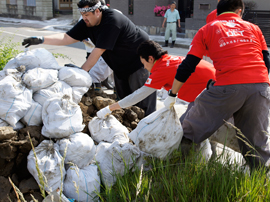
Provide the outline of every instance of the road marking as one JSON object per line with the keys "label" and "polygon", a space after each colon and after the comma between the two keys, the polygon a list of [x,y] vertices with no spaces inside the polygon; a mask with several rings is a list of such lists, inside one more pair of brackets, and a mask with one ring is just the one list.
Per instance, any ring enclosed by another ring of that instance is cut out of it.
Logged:
{"label": "road marking", "polygon": [[1,32],[15,35],[25,37],[29,37],[29,36],[15,33],[1,30],[0,32],[1,34]]}

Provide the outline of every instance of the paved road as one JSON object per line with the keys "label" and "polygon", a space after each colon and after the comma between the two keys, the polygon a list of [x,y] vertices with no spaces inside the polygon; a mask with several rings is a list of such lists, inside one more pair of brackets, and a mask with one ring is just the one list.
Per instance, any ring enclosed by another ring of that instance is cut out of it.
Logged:
{"label": "paved road", "polygon": [[[52,30],[48,30],[37,23],[29,25],[30,24],[16,23],[6,23],[0,22],[0,41],[5,37],[13,37],[12,42],[22,42],[24,38],[32,36],[44,36],[64,32],[63,30],[54,29]],[[70,59],[57,58],[59,65],[63,65],[66,63],[73,63],[80,67],[84,63],[86,54],[83,42],[79,42],[74,44],[66,46],[40,45],[30,46],[30,50],[36,48],[41,48],[39,47],[45,48],[51,52],[56,53],[60,53],[65,55],[69,57],[72,61],[68,60]],[[187,54],[188,50],[184,48],[163,48],[169,51],[167,52],[172,55],[181,55],[185,56]],[[18,49],[24,50],[24,46],[18,46]]]}

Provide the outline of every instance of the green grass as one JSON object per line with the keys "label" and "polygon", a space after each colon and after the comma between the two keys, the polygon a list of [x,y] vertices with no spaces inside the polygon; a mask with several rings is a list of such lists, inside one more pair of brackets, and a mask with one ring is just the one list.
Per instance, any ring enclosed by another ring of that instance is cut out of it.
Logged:
{"label": "green grass", "polygon": [[[14,58],[15,56],[21,52],[17,49],[20,45],[20,42],[16,43],[12,41],[13,39],[13,37],[4,37],[0,39],[0,70],[2,70],[10,59]],[[1,35],[1,30],[0,33]]]}
{"label": "green grass", "polygon": [[[257,201],[270,201],[269,180],[264,170],[256,170],[250,175],[241,171],[241,170],[238,166],[229,164],[229,160],[225,160],[223,164],[217,159],[211,159],[209,162],[201,161],[201,158],[196,158],[198,154],[194,153],[185,159],[179,158],[181,154],[179,151],[175,151],[171,156],[171,158],[163,161],[156,159],[152,161],[153,168],[150,171],[142,172],[141,183],[140,180],[141,171],[138,169],[134,172],[129,171],[122,177],[118,177],[116,184],[111,188],[105,189],[103,186],[99,195],[101,201],[181,201],[186,202],[219,201],[248,201],[252,202]],[[141,184],[139,194],[137,184]],[[179,161],[175,164],[175,160]]]}

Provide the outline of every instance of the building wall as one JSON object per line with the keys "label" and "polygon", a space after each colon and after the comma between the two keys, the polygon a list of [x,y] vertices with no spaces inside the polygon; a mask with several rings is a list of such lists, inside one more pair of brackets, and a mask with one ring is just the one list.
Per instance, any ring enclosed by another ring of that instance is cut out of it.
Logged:
{"label": "building wall", "polygon": [[172,2],[169,0],[134,0],[134,10],[133,15],[128,14],[128,10],[129,2],[128,0],[110,0],[110,7],[119,10],[125,15],[135,24],[143,29],[148,33],[152,33],[159,34],[165,30],[161,27],[164,19],[163,17],[155,16],[154,9],[156,5],[159,6],[166,6],[170,4]]}
{"label": "building wall", "polygon": [[257,7],[255,10],[266,10],[270,11],[270,1],[268,0],[255,0],[257,1],[254,0],[255,3],[256,1]]}
{"label": "building wall", "polygon": [[206,18],[209,13],[215,9],[216,9],[217,4],[217,0],[194,0],[194,7],[193,18],[186,18],[185,25],[185,33],[187,38],[193,38],[199,29],[206,24]]}
{"label": "building wall", "polygon": [[50,0],[36,0],[36,6],[28,6],[24,5],[24,1],[22,0],[17,0],[17,5],[10,5],[6,4],[6,0],[1,0],[1,4],[0,9],[1,9],[0,16],[10,17],[21,18],[33,19],[44,20],[49,19],[53,17],[53,8],[52,1]]}

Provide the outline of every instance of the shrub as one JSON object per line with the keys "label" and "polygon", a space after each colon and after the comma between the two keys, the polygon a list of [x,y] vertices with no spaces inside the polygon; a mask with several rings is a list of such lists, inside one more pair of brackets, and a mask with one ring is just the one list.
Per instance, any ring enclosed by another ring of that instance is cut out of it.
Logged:
{"label": "shrub", "polygon": [[2,70],[8,61],[13,58],[21,52],[23,51],[19,51],[17,48],[20,44],[19,42],[15,43],[16,42],[12,42],[13,38],[14,37],[2,37],[4,38],[0,39],[0,70]]}

